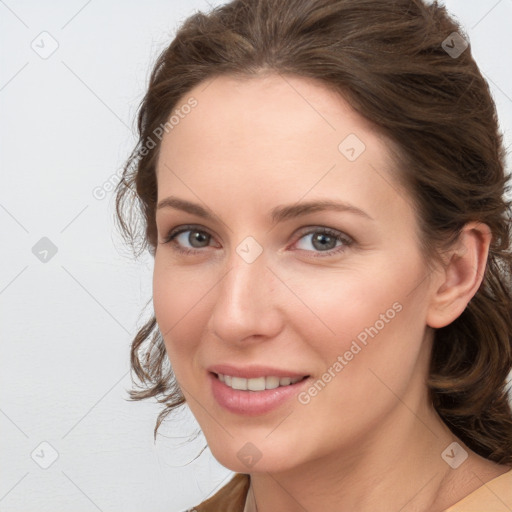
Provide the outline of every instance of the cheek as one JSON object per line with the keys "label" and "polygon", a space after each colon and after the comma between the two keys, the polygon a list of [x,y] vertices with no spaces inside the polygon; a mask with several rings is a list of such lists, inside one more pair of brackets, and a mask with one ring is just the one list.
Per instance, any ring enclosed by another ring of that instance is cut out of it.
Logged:
{"label": "cheek", "polygon": [[318,385],[309,389],[299,402],[303,404],[310,403],[315,407],[333,407],[338,410],[350,411],[353,422],[345,418],[346,425],[364,424],[366,413],[369,419],[396,401],[395,394],[404,395],[415,371],[424,367],[428,361],[421,359],[425,330],[426,296],[420,284],[425,270],[413,260],[386,265],[387,272],[376,272],[369,268],[364,272],[346,273],[344,278],[316,281],[315,286],[305,286],[299,290],[307,300],[311,309],[317,311],[322,323],[335,333],[322,330],[328,334],[319,337],[319,321],[314,325],[303,320],[301,329],[324,365],[320,372]]}
{"label": "cheek", "polygon": [[[299,272],[283,271],[279,273],[293,294],[288,294],[287,317],[300,325],[299,331],[308,332],[307,338],[312,343],[320,337],[340,341],[334,348],[339,349],[343,348],[343,344],[359,335],[363,341],[368,330],[383,332],[392,324],[400,324],[406,309],[420,315],[422,298],[412,292],[421,281],[424,273],[423,269],[409,260],[391,264],[387,261],[380,259],[364,265],[335,269],[306,269]],[[316,346],[321,351],[323,346],[328,351],[332,349],[332,344],[324,341]],[[423,321],[419,316],[416,321]]]}
{"label": "cheek", "polygon": [[153,278],[153,301],[155,316],[176,376],[180,379],[185,360],[190,362],[201,338],[201,329],[204,324],[205,308],[208,302],[208,290],[212,287],[207,280],[199,279],[196,272],[195,276],[190,272],[165,263],[164,259],[156,256]]}
{"label": "cheek", "polygon": [[[301,300],[290,304],[287,317],[294,324],[294,328],[307,343],[316,355],[318,363],[314,368],[329,381],[334,380],[323,373],[330,370],[330,375],[345,375],[332,386],[356,387],[361,390],[368,386],[368,378],[381,387],[370,369],[378,375],[382,374],[388,383],[401,387],[416,364],[425,334],[426,296],[421,284],[425,271],[418,259],[409,256],[406,261],[384,261],[373,262],[364,269],[345,269],[340,273],[328,272],[310,274],[305,273],[294,279],[290,286]],[[367,400],[370,395],[362,393],[360,399]],[[338,398],[344,402],[346,398]]]}

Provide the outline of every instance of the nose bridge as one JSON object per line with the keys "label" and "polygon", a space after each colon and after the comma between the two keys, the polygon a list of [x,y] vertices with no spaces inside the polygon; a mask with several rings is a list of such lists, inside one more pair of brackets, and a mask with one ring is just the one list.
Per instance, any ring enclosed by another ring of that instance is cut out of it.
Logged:
{"label": "nose bridge", "polygon": [[[278,314],[276,306],[273,302],[272,283],[273,275],[266,267],[266,260],[262,253],[254,257],[254,247],[245,246],[241,243],[230,256],[228,264],[228,272],[219,284],[212,316],[212,327],[215,333],[223,339],[233,341],[240,341],[250,336],[258,335],[273,336],[279,327]],[[248,253],[251,257],[247,257]]]}
{"label": "nose bridge", "polygon": [[264,275],[265,269],[261,262],[249,264],[243,261],[238,256],[234,256],[230,271],[226,277],[223,287],[223,291],[222,295],[227,297],[234,303],[240,304],[241,306],[248,302],[247,306],[255,306],[255,294],[259,292],[256,288],[258,284],[262,286],[265,279]]}

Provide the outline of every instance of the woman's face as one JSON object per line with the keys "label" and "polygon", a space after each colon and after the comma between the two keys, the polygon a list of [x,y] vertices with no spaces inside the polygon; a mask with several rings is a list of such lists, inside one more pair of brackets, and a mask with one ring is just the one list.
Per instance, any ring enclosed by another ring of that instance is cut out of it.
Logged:
{"label": "woman's face", "polygon": [[159,242],[155,257],[153,300],[157,319],[176,378],[216,457],[223,465],[240,472],[287,470],[320,457],[360,449],[398,420],[414,425],[418,421],[411,411],[427,403],[425,385],[431,340],[426,325],[432,286],[416,234],[416,221],[411,201],[393,177],[394,167],[386,141],[341,98],[313,80],[273,75],[243,80],[221,76],[190,91],[181,104],[195,97],[195,108],[183,108],[162,140],[157,170],[159,207],[156,214]]}

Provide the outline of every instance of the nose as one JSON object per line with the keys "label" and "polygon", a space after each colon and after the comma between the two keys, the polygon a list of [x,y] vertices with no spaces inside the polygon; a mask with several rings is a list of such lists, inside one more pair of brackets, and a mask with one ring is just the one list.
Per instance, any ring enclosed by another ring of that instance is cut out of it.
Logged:
{"label": "nose", "polygon": [[230,260],[229,269],[216,288],[215,302],[210,319],[210,327],[214,334],[226,342],[237,344],[250,341],[265,341],[278,335],[283,326],[283,312],[279,301],[278,284],[274,275],[267,266],[263,253],[255,262],[247,263],[236,252]]}

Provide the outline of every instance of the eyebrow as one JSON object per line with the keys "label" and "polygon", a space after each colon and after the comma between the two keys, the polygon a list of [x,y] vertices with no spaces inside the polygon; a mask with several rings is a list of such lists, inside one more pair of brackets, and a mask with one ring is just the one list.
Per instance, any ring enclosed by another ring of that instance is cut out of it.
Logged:
{"label": "eyebrow", "polygon": [[[326,210],[345,212],[351,213],[370,220],[374,220],[368,213],[348,203],[326,199],[286,205],[280,205],[272,209],[270,215],[273,223],[277,223],[297,217],[320,211],[328,211]],[[181,210],[186,212],[208,220],[214,220],[216,217],[211,210],[200,205],[177,197],[170,196],[158,202],[156,209],[171,208]]]}

